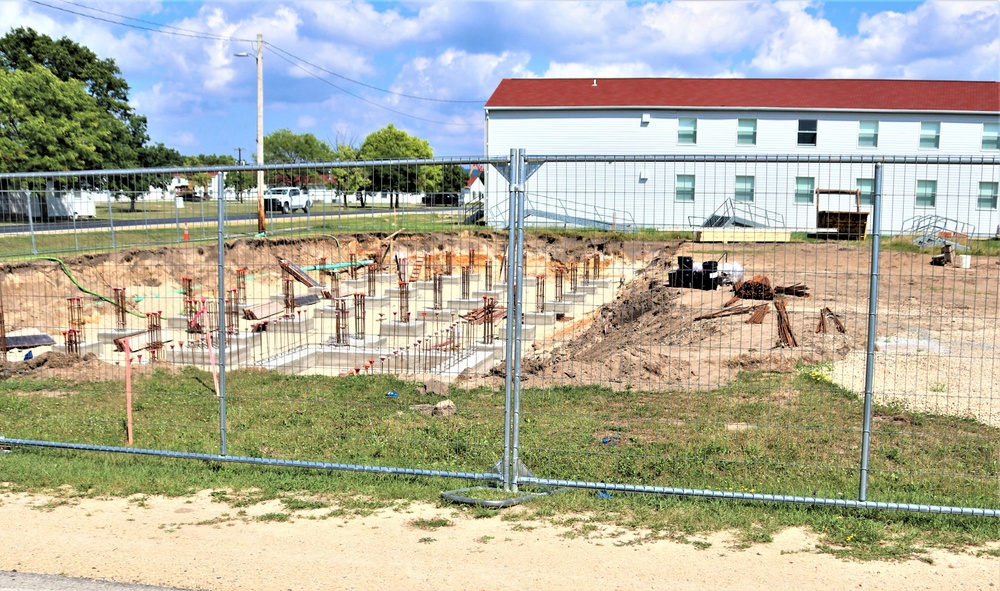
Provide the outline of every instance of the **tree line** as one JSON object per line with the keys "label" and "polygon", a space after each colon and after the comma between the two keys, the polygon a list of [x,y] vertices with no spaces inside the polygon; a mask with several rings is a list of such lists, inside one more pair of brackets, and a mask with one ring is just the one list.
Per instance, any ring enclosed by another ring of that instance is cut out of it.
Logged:
{"label": "tree line", "polygon": [[[233,156],[208,154],[186,156],[160,142],[152,143],[147,133],[147,118],[134,111],[128,102],[129,86],[113,59],[100,59],[93,51],[65,37],[57,40],[22,26],[0,38],[0,172],[29,172],[176,167],[196,167],[239,164]],[[368,135],[359,146],[344,140],[332,145],[310,133],[298,134],[283,128],[264,137],[264,162],[268,164],[296,164],[312,162],[352,162],[366,160],[431,159],[434,153],[428,142],[389,125]],[[459,165],[408,167],[339,167],[326,170],[297,169],[284,173],[269,170],[266,181],[268,185],[323,186],[362,196],[368,191],[409,192],[459,191],[464,185],[469,173]],[[170,180],[157,175],[134,175],[107,189],[134,192],[150,186],[166,187]],[[227,174],[226,187],[247,188],[257,185],[255,173]],[[212,178],[205,172],[187,179],[191,185],[207,187]]]}

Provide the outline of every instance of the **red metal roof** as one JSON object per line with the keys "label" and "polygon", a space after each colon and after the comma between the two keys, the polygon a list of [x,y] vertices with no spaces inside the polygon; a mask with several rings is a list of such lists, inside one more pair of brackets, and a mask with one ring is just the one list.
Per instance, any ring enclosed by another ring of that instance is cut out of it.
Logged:
{"label": "red metal roof", "polygon": [[486,108],[612,108],[620,107],[756,109],[765,108],[807,110],[875,110],[1000,112],[1000,82],[982,81],[807,79],[673,78],[597,78],[581,79],[503,79],[486,104]]}

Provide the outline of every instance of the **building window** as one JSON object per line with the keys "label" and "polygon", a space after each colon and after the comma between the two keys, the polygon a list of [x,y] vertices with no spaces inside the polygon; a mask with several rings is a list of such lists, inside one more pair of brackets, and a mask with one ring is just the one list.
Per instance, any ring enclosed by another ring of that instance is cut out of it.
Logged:
{"label": "building window", "polygon": [[939,148],[940,138],[940,122],[921,122],[921,127],[919,145],[920,148],[924,148],[935,149]]}
{"label": "building window", "polygon": [[978,208],[983,209],[990,209],[997,210],[998,204],[998,182],[979,182],[979,196],[977,204]]}
{"label": "building window", "polygon": [[878,147],[878,133],[879,121],[860,121],[859,126],[858,147]]}
{"label": "building window", "polygon": [[757,119],[738,119],[737,145],[756,145],[757,135]]}
{"label": "building window", "polygon": [[679,118],[678,137],[678,144],[697,144],[697,119],[693,118]]}
{"label": "building window", "polygon": [[918,180],[917,185],[915,205],[918,207],[935,207],[936,201],[936,193],[937,181],[933,180]]}
{"label": "building window", "polygon": [[678,174],[676,178],[675,193],[675,197],[676,201],[689,202],[695,201],[695,175],[683,174]]}
{"label": "building window", "polygon": [[735,191],[734,200],[740,202],[754,202],[755,176],[736,176]]}
{"label": "building window", "polygon": [[984,123],[983,126],[982,149],[994,151],[1000,150],[1000,123]]}
{"label": "building window", "polygon": [[817,120],[798,120],[798,130],[797,145],[813,146],[817,145],[817,134],[818,124]]}
{"label": "building window", "polygon": [[813,177],[795,177],[795,194],[794,199],[795,203],[804,203],[809,204],[813,203],[814,197],[815,182]]}
{"label": "building window", "polygon": [[856,178],[856,187],[860,192],[860,204],[865,205],[871,205],[874,203],[875,187],[874,179],[868,178]]}

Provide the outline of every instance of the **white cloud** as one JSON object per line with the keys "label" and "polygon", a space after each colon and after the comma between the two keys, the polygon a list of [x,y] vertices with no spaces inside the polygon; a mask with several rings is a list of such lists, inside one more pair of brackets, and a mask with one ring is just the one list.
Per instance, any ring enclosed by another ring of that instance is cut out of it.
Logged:
{"label": "white cloud", "polygon": [[[752,69],[767,75],[846,77],[996,79],[1000,69],[1000,52],[996,52],[1000,2],[928,2],[918,5],[909,12],[885,11],[860,17],[857,35],[844,35],[827,20],[809,15],[802,4],[779,3],[787,16],[780,28],[773,32],[750,63]],[[956,64],[965,64],[966,68],[956,68]]]}
{"label": "white cloud", "polygon": [[[32,27],[55,38],[66,36],[117,62],[131,88],[132,104],[148,118],[154,142],[177,136],[177,147],[199,145],[222,152],[252,139],[256,73],[253,60],[234,58],[232,53],[252,51],[256,33],[264,33],[265,131],[283,127],[324,132],[328,141],[362,139],[391,122],[438,145],[465,146],[454,155],[481,148],[482,104],[450,102],[487,99],[503,77],[746,76],[961,78],[996,80],[1000,71],[1000,3],[994,1],[856,4],[851,9],[818,1],[573,1],[457,2],[450,0],[392,2],[288,0],[257,4],[239,0],[197,3],[80,0],[97,8],[207,35],[230,36],[244,41],[225,41],[154,33],[89,19],[27,2],[0,0],[0,22]],[[379,88],[438,100],[417,100],[383,92]],[[333,74],[295,62],[300,57]]]}
{"label": "white cloud", "polygon": [[547,78],[589,78],[593,77],[604,78],[645,77],[651,77],[659,74],[653,72],[649,64],[641,62],[592,65],[590,64],[552,62],[543,76]]}

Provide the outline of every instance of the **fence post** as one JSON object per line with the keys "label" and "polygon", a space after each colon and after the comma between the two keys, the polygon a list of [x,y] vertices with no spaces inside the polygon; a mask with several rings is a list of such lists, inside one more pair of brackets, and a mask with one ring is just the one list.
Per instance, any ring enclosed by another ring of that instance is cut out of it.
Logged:
{"label": "fence post", "polygon": [[220,456],[227,456],[226,421],[226,338],[225,299],[226,295],[225,282],[225,217],[224,176],[223,172],[218,172],[214,180],[217,198],[218,210],[217,216],[218,280],[218,326],[219,332],[216,340],[218,344],[219,386]]}
{"label": "fence post", "polygon": [[512,397],[512,385],[513,362],[515,353],[514,342],[515,320],[514,307],[516,284],[514,279],[516,266],[514,252],[516,240],[515,225],[517,196],[518,172],[515,149],[511,149],[508,167],[510,172],[508,180],[509,190],[507,263],[507,311],[505,341],[505,395],[504,440],[502,466],[502,477],[505,491],[510,491],[512,486],[511,453]]}
{"label": "fence post", "polygon": [[26,191],[27,197],[26,201],[27,203],[27,214],[31,245],[31,253],[36,256],[38,253],[36,245],[35,234],[33,219],[33,213],[31,205],[33,191]]}
{"label": "fence post", "polygon": [[113,219],[113,209],[112,205],[113,197],[111,191],[109,189],[107,203],[108,201],[109,221],[110,230],[111,238],[111,243],[112,249],[116,249],[116,240],[114,224]]}
{"label": "fence post", "polygon": [[524,181],[526,176],[525,163],[525,149],[520,149],[515,163],[517,183],[516,188],[516,214],[511,226],[516,227],[517,242],[513,262],[516,269],[515,298],[513,305],[515,330],[514,339],[513,389],[512,394],[514,408],[511,429],[513,435],[512,450],[512,491],[517,492],[520,466],[519,451],[520,383],[522,339],[523,313],[524,254],[524,206],[525,194]]}
{"label": "fence post", "polygon": [[867,501],[867,493],[871,428],[872,402],[874,383],[874,364],[876,341],[880,249],[882,185],[882,163],[876,163],[874,174],[875,192],[873,198],[872,237],[868,322],[866,342],[866,357],[864,401],[859,488],[858,500]]}

